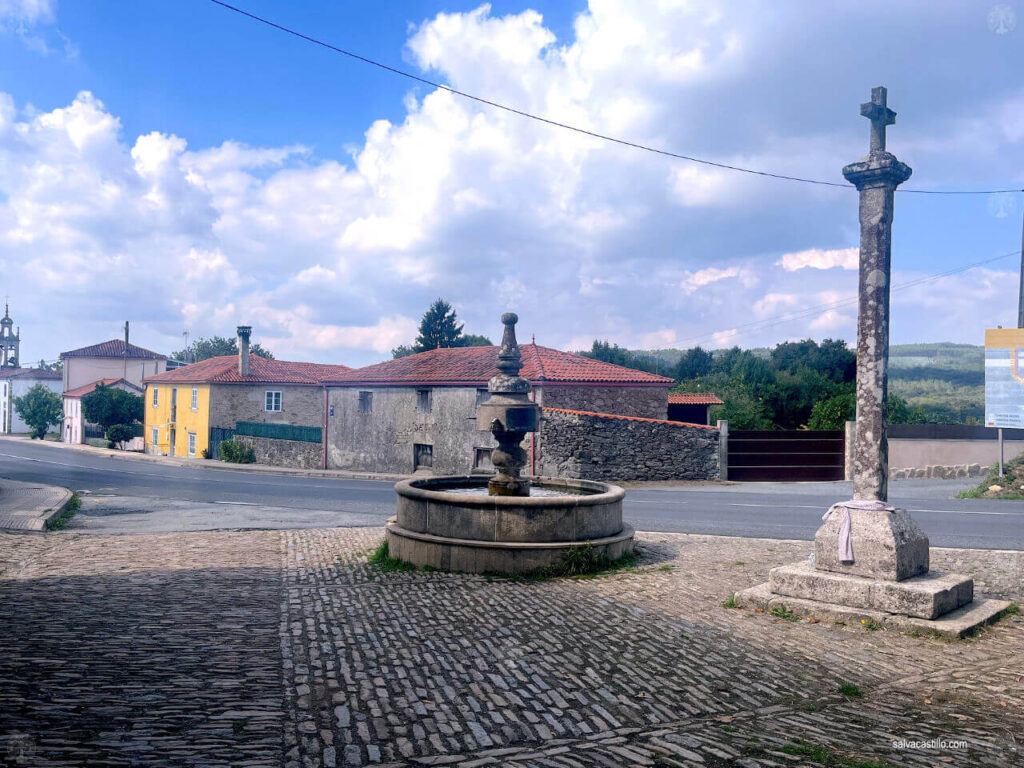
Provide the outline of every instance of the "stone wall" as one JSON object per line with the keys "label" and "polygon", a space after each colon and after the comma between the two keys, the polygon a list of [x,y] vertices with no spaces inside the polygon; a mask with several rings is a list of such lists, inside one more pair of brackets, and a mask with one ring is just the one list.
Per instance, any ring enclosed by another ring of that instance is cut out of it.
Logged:
{"label": "stone wall", "polygon": [[[272,384],[248,385],[237,385],[221,384],[211,386],[211,397],[209,426],[233,429],[238,421],[290,424],[300,426],[323,426],[324,392],[322,387]],[[278,412],[265,411],[265,391],[281,391],[282,410]]]}
{"label": "stone wall", "polygon": [[546,407],[543,412],[542,426],[537,441],[537,474],[551,476],[613,481],[646,480],[719,480],[718,429],[661,420],[615,417],[599,414],[550,409]]}
{"label": "stone wall", "polygon": [[316,443],[240,435],[235,434],[234,439],[238,443],[251,447],[255,453],[256,463],[277,466],[306,469],[322,469],[322,443]]}
{"label": "stone wall", "polygon": [[537,400],[543,407],[639,417],[664,420],[667,416],[668,400],[668,386],[582,386],[542,384],[537,386]]}

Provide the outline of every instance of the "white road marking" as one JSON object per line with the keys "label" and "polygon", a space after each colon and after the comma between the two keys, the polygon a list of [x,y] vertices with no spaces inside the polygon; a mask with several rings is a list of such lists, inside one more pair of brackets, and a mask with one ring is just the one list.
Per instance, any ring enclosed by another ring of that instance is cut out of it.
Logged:
{"label": "white road marking", "polygon": [[213,503],[225,505],[232,505],[249,506],[253,505],[247,502],[231,501],[214,501]]}

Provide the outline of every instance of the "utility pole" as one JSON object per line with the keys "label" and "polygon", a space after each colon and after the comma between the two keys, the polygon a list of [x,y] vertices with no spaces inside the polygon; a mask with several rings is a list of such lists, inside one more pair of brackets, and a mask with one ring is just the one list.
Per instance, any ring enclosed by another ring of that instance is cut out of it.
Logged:
{"label": "utility pole", "polygon": [[189,345],[189,330],[185,329],[182,334],[184,338],[184,353],[183,357],[185,358],[182,362],[187,364],[190,362],[189,359],[190,354]]}
{"label": "utility pole", "polygon": [[[1018,312],[1018,317],[1017,328],[1024,328],[1024,216],[1022,216],[1021,258],[1020,276],[1019,283]],[[1024,188],[1020,191],[1024,194]],[[1021,208],[1024,209],[1024,204]]]}

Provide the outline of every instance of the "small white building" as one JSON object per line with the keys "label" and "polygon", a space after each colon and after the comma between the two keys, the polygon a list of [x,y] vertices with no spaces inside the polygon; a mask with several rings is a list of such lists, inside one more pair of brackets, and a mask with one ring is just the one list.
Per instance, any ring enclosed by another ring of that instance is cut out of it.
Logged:
{"label": "small white building", "polygon": [[21,434],[28,433],[30,429],[15,411],[13,399],[27,393],[30,388],[37,384],[41,384],[59,395],[62,390],[62,377],[60,372],[31,368],[0,368],[0,433],[9,434]]}
{"label": "small white building", "polygon": [[87,426],[91,426],[86,422],[82,413],[81,398],[92,392],[100,385],[126,391],[139,396],[143,395],[143,389],[122,378],[110,378],[98,380],[63,393],[64,420],[62,432],[62,440],[67,443],[82,444],[86,442],[87,436]]}

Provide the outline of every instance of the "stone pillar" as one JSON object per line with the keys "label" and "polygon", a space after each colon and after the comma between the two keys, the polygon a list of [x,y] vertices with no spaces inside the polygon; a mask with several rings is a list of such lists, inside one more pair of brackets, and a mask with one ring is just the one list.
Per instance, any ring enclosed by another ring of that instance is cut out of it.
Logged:
{"label": "stone pillar", "polygon": [[719,433],[719,459],[720,469],[719,478],[722,482],[728,480],[728,454],[729,424],[728,420],[717,420],[717,426]]}
{"label": "stone pillar", "polygon": [[853,480],[854,474],[853,456],[856,437],[856,422],[852,420],[845,421],[844,446],[844,480],[849,481]]}
{"label": "stone pillar", "polygon": [[856,186],[860,195],[859,216],[861,232],[860,242],[856,432],[853,456],[854,500],[887,500],[888,470],[888,449],[885,431],[889,334],[889,310],[891,262],[891,232],[895,188],[911,176],[912,170],[885,149],[885,127],[895,122],[896,113],[886,106],[886,88],[879,87],[872,90],[872,101],[861,105],[861,114],[871,119],[870,150],[868,156],[843,168],[843,176]]}

